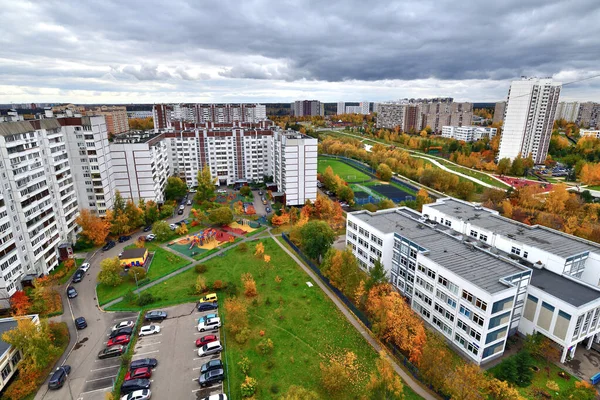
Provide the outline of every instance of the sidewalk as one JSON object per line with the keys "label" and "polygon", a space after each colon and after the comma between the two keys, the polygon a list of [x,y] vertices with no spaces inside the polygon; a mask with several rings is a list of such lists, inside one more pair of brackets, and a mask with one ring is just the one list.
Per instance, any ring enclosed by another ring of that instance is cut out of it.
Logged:
{"label": "sidewalk", "polygon": [[[363,325],[358,322],[356,318],[315,274],[291,251],[280,242],[276,237],[271,234],[272,239],[303,269],[333,302],[346,318],[377,352],[381,351],[382,349],[378,342],[374,340],[367,329]],[[424,388],[408,373],[401,368],[392,358],[388,357],[388,360],[391,364],[396,372],[411,389],[417,394],[423,398],[429,400],[435,400],[439,399]]]}

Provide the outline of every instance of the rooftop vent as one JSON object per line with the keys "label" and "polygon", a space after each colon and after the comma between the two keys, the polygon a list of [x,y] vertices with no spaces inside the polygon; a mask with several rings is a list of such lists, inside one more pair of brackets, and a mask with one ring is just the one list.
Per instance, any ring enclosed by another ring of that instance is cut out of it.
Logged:
{"label": "rooftop vent", "polygon": [[513,234],[507,234],[507,237],[513,239],[515,238],[515,235]]}

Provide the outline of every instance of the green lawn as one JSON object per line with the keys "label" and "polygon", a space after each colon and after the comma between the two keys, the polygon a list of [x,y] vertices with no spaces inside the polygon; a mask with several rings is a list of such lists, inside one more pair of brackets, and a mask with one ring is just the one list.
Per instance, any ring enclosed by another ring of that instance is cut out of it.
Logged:
{"label": "green lawn", "polygon": [[[536,398],[533,392],[534,388],[539,388],[544,390],[554,398],[558,398],[561,392],[563,392],[567,389],[573,387],[579,379],[575,376],[571,376],[571,379],[567,380],[558,376],[558,372],[563,372],[568,373],[554,364],[541,359],[533,358],[534,365],[539,368],[539,371],[535,372],[531,385],[524,388],[516,387],[521,395],[528,399],[532,399]],[[556,382],[560,389],[558,394],[546,387],[546,383],[550,380]],[[499,364],[488,370],[489,373],[492,373],[499,368]],[[549,367],[549,378],[547,373],[545,367]]]}
{"label": "green lawn", "polygon": [[470,176],[488,184],[492,185],[500,189],[507,190],[509,186],[489,176],[488,174],[481,172],[465,167],[455,165],[449,162],[438,159],[435,160],[452,170]]}
{"label": "green lawn", "polygon": [[328,166],[332,168],[334,173],[340,176],[344,180],[348,183],[369,181],[371,178],[367,175],[355,168],[341,161],[336,160],[331,158],[319,157],[318,162],[318,173],[323,174]]}
{"label": "green lawn", "polygon": [[583,190],[593,190],[600,191],[600,185],[593,185],[589,186],[585,187],[587,188],[583,188]]}
{"label": "green lawn", "polygon": [[[248,303],[251,334],[247,343],[240,345],[229,335],[222,337],[226,344],[225,359],[228,365],[231,399],[241,399],[240,386],[244,378],[237,364],[242,357],[248,357],[253,363],[249,374],[259,382],[255,398],[274,399],[286,392],[290,385],[296,384],[317,392],[322,399],[340,398],[339,394],[331,395],[321,389],[319,364],[334,354],[338,355],[347,350],[355,353],[358,359],[360,378],[355,384],[352,398],[366,395],[365,388],[370,374],[375,368],[376,353],[311,279],[303,271],[271,238],[262,240],[266,254],[271,256],[270,266],[253,256],[255,242],[250,243],[247,252],[242,252],[236,248],[229,251],[222,257],[217,257],[206,262],[208,269],[203,275],[210,284],[218,279],[236,286],[241,293],[240,275],[250,271],[257,283],[258,296]],[[152,307],[198,300],[193,288],[198,274],[192,269],[182,273],[147,291],[161,299],[148,307]],[[272,355],[263,356],[257,350],[257,345],[261,339],[259,331],[264,331],[264,337],[273,340],[274,348]],[[405,388],[406,399],[419,399],[411,389]],[[126,304],[119,303],[114,309],[133,309]],[[227,327],[227,317],[222,306],[219,311]],[[221,305],[226,293],[220,290]],[[280,285],[274,280],[278,276],[282,279]],[[312,282],[313,287],[309,287],[305,282]]]}
{"label": "green lawn", "polygon": [[[58,279],[58,283],[61,285],[64,284],[69,281],[72,276],[83,263],[86,259],[78,258],[76,259],[75,260],[76,264],[76,268],[74,268],[70,271],[65,274],[65,275]],[[57,267],[51,272],[51,276],[52,275],[60,274],[64,268],[64,264],[65,263],[61,262],[58,267]]]}
{"label": "green lawn", "polygon": [[[160,278],[169,273],[179,269],[189,264],[189,261],[181,257],[161,248],[158,244],[151,242],[145,244],[149,252],[154,252],[154,257],[148,271],[147,277],[143,280],[143,284],[153,281]],[[113,287],[102,284],[97,284],[97,293],[99,304],[101,305],[122,296],[130,290],[136,289],[135,281],[131,280],[125,276],[124,282],[117,286]]]}

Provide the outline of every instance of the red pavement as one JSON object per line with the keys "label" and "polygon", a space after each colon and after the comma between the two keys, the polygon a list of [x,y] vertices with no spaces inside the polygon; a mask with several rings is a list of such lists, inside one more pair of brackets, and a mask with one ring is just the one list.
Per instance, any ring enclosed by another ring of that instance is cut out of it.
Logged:
{"label": "red pavement", "polygon": [[538,192],[544,192],[551,191],[553,186],[552,184],[535,181],[522,178],[516,178],[504,176],[496,176],[497,178],[514,187],[517,189],[522,188],[526,186],[535,186],[538,188]]}

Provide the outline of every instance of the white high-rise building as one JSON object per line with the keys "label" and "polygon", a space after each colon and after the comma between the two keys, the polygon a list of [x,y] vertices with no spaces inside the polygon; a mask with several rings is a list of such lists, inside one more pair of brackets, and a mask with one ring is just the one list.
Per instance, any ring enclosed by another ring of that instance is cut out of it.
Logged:
{"label": "white high-rise building", "polygon": [[369,101],[364,101],[360,103],[361,112],[360,113],[364,115],[368,115],[370,112],[370,105]]}
{"label": "white high-rise building", "polygon": [[341,101],[340,100],[337,104],[337,115],[340,115],[345,113],[346,112],[345,107],[345,102]]}
{"label": "white high-rise building", "polygon": [[562,119],[566,120],[568,122],[576,122],[579,115],[579,111],[581,107],[581,103],[577,102],[561,102],[557,104],[557,109],[555,115],[555,120]]}
{"label": "white high-rise building", "polygon": [[479,140],[483,138],[493,138],[497,132],[496,128],[476,126],[442,126],[442,137],[450,138],[466,142],[471,142]]}
{"label": "white high-rise building", "polygon": [[560,94],[561,83],[554,81],[550,78],[524,78],[517,81],[512,81],[507,100],[506,112],[500,142],[499,159],[506,158],[513,159],[520,155],[525,158],[531,154],[535,164],[541,164],[546,160],[554,118]]}

